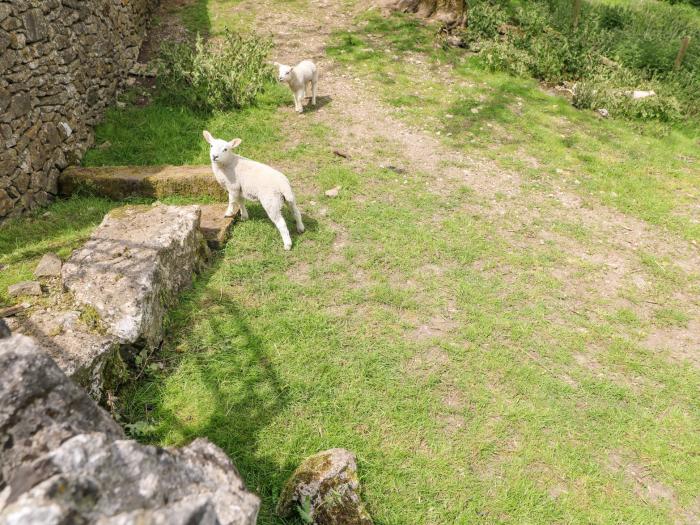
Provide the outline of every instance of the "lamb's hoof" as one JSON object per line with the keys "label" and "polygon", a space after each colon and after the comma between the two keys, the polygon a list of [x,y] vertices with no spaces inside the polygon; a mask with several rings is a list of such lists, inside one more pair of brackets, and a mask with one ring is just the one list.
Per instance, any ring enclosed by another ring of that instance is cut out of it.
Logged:
{"label": "lamb's hoof", "polygon": [[304,108],[299,108],[301,109],[297,109],[296,111],[298,114],[302,114],[304,110],[302,109]]}
{"label": "lamb's hoof", "polygon": [[291,244],[285,244],[284,246],[284,250],[286,251],[290,251],[292,246]]}
{"label": "lamb's hoof", "polygon": [[304,233],[305,231],[305,227],[303,226],[299,227],[297,227],[297,232],[300,233]]}

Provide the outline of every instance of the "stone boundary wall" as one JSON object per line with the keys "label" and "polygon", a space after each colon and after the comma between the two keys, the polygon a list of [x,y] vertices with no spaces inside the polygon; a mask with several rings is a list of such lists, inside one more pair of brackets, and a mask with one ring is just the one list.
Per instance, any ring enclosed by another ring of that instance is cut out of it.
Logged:
{"label": "stone boundary wall", "polygon": [[61,169],[78,161],[93,141],[92,128],[101,118],[106,108],[112,104],[129,71],[136,61],[149,18],[159,0],[0,0],[0,145],[0,219],[18,215],[48,202],[57,192],[57,180]]}

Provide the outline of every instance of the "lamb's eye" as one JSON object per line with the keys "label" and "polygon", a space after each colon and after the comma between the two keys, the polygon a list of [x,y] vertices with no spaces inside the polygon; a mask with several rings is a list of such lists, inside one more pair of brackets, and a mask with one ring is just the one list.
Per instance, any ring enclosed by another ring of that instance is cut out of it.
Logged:
{"label": "lamb's eye", "polygon": [[227,148],[226,148],[222,151],[226,152],[227,150]]}

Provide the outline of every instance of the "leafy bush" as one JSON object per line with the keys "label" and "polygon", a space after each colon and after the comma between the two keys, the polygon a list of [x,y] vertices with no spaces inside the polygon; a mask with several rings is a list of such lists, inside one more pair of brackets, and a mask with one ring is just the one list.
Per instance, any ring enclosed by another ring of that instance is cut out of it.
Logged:
{"label": "leafy bush", "polygon": [[[583,1],[578,27],[573,27],[573,0],[532,0],[526,3],[516,0],[471,0],[466,34],[472,48],[479,53],[486,67],[521,75],[528,74],[547,83],[578,82],[580,91],[576,103],[578,107],[605,107],[613,114],[633,118],[668,120],[691,118],[700,114],[700,29],[700,17],[695,9],[689,6],[647,2],[628,6],[608,5],[601,2]],[[684,36],[691,36],[691,45],[679,70],[673,66],[681,41]],[[622,94],[652,86],[658,96],[639,101]]]}
{"label": "leafy bush", "polygon": [[505,10],[499,5],[486,2],[475,4],[469,11],[467,37],[472,40],[485,38],[489,39],[497,36],[500,27],[504,24],[508,22],[509,18]]}
{"label": "leafy bush", "polygon": [[530,68],[531,56],[526,52],[504,42],[494,41],[489,41],[482,44],[480,51],[480,57],[488,69],[494,71],[503,71],[518,76],[524,76],[529,74]]}
{"label": "leafy bush", "polygon": [[205,43],[199,35],[193,45],[182,43],[168,43],[163,45],[160,56],[159,91],[168,101],[184,104],[198,110],[228,110],[250,105],[264,88],[266,81],[272,79],[271,70],[266,61],[271,46],[270,42],[255,35],[243,36],[227,30],[221,38]]}
{"label": "leafy bush", "polygon": [[680,120],[683,114],[682,107],[677,98],[664,92],[664,86],[657,82],[648,82],[636,87],[648,91],[654,90],[657,95],[635,100],[631,98],[632,90],[619,87],[634,85],[635,79],[629,71],[621,70],[613,74],[602,70],[575,85],[573,105],[582,109],[592,109],[604,108],[614,115],[634,119],[652,119],[667,122]]}

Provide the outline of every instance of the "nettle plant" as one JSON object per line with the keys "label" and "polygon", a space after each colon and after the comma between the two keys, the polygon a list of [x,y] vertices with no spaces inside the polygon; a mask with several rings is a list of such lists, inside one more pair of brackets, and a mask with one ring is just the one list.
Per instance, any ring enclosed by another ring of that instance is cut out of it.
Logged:
{"label": "nettle plant", "polygon": [[221,36],[206,42],[199,34],[193,45],[184,43],[167,43],[162,46],[160,57],[160,69],[158,78],[161,96],[170,102],[183,104],[198,110],[228,110],[250,105],[264,88],[267,82],[273,80],[271,71],[266,61],[271,47],[271,42],[254,34],[242,35],[227,30]]}

